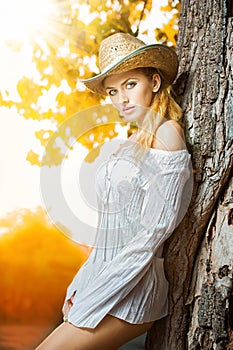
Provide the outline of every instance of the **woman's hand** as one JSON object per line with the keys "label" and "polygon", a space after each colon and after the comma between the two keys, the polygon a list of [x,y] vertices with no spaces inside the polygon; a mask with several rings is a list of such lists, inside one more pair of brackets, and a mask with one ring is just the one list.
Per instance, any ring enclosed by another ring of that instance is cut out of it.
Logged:
{"label": "woman's hand", "polygon": [[76,291],[75,291],[71,297],[71,298],[67,300],[64,304],[63,309],[62,307],[62,312],[64,317],[63,318],[64,321],[67,321],[68,315],[68,314],[70,310],[73,305],[73,299],[75,295]]}

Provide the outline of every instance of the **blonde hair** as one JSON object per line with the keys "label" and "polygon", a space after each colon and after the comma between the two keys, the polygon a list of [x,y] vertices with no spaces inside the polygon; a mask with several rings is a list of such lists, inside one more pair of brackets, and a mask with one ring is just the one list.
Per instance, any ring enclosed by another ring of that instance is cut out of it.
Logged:
{"label": "blonde hair", "polygon": [[[155,94],[153,103],[146,115],[142,123],[142,125],[137,135],[137,143],[141,145],[145,148],[151,147],[156,136],[156,132],[159,127],[164,121],[164,119],[171,120],[175,120],[182,125],[181,119],[182,117],[182,110],[180,106],[176,102],[171,95],[169,90],[167,88],[163,88],[163,84],[161,84],[160,90]],[[152,79],[152,76],[157,72],[161,77],[161,75],[156,69],[148,67],[149,68],[139,68],[140,71],[147,76],[148,79]]]}

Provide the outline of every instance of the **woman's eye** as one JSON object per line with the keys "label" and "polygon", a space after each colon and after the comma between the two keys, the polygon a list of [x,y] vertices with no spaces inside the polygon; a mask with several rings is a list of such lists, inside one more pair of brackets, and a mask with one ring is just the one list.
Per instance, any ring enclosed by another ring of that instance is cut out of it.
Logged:
{"label": "woman's eye", "polygon": [[131,89],[136,86],[136,83],[134,82],[131,82],[127,83],[126,87],[129,89]]}
{"label": "woman's eye", "polygon": [[112,90],[114,89],[110,90],[109,89],[108,94],[111,96],[115,96],[117,92],[117,90]]}

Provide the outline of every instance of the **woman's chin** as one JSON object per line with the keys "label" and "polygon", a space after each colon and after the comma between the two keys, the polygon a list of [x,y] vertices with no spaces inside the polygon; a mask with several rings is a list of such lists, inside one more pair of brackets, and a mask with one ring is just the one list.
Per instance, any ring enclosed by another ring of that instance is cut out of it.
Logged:
{"label": "woman's chin", "polygon": [[124,114],[122,113],[121,117],[127,122],[136,122],[142,119],[143,116],[141,114],[137,113],[133,113],[129,115],[130,114]]}

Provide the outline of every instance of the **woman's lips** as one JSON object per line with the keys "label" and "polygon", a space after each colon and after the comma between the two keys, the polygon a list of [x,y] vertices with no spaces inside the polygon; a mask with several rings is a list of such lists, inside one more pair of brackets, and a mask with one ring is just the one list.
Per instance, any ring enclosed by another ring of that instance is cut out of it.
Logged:
{"label": "woman's lips", "polygon": [[130,114],[134,108],[134,106],[126,106],[128,107],[124,107],[122,110],[123,113],[126,114]]}

